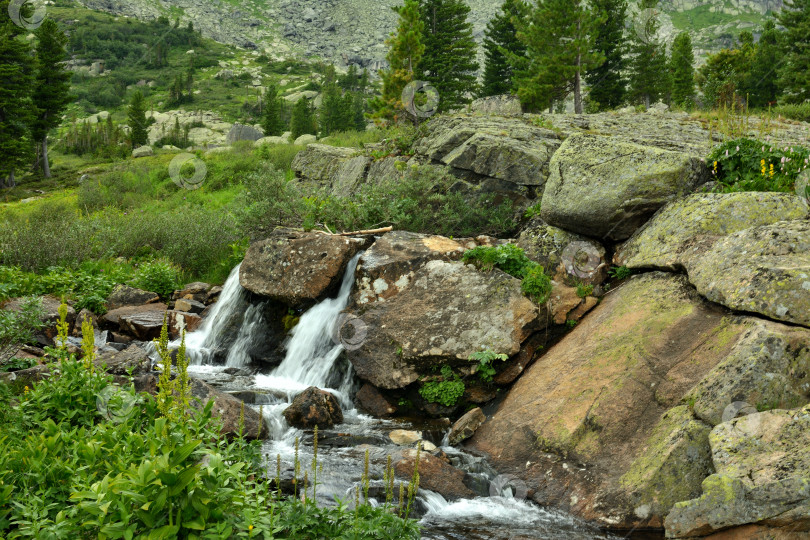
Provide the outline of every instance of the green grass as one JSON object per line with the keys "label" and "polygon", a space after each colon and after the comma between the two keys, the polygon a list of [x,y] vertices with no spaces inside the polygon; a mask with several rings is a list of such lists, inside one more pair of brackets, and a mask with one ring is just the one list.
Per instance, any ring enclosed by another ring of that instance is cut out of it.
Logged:
{"label": "green grass", "polygon": [[712,11],[712,5],[704,4],[688,10],[682,11],[672,11],[668,12],[674,26],[677,30],[685,30],[698,31],[710,27],[730,23],[749,22],[760,26],[768,17],[752,12],[744,12],[737,15],[733,15],[725,13]]}

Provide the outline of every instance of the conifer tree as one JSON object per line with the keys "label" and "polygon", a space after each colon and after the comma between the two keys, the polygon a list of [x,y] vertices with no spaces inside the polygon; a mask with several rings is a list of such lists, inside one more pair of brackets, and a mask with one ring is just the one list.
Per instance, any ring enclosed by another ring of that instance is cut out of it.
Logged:
{"label": "conifer tree", "polygon": [[591,0],[592,9],[597,13],[601,14],[605,21],[597,26],[593,45],[595,50],[601,53],[605,58],[604,63],[586,72],[586,78],[589,88],[588,100],[596,109],[604,110],[617,108],[625,102],[627,91],[627,82],[625,74],[627,67],[627,41],[625,35],[625,26],[627,15],[627,0]]}
{"label": "conifer tree", "polygon": [[361,93],[355,93],[352,97],[352,108],[351,106],[352,117],[351,122],[354,129],[358,131],[365,131],[367,126],[365,111],[365,102]]}
{"label": "conifer tree", "polygon": [[281,103],[278,94],[278,88],[273,84],[269,85],[265,94],[265,108],[262,123],[265,136],[279,136],[283,133],[285,126],[282,117]]}
{"label": "conifer tree", "polygon": [[128,121],[130,129],[130,138],[132,147],[135,148],[148,144],[147,122],[143,95],[140,91],[136,91],[131,100],[128,110]]}
{"label": "conifer tree", "polygon": [[643,103],[647,107],[659,100],[667,94],[669,78],[666,48],[657,35],[660,27],[656,12],[658,0],[641,0],[639,7],[641,11],[635,15],[636,19],[634,26],[635,31],[631,41],[630,82],[630,96],[634,101]]}
{"label": "conifer tree", "polygon": [[694,62],[694,56],[691,38],[689,32],[682,32],[673,40],[671,59],[672,87],[672,102],[677,106],[688,109],[694,105],[695,91]]}
{"label": "conifer tree", "polygon": [[382,82],[382,95],[371,100],[369,104],[374,112],[372,116],[377,119],[394,120],[401,113],[404,107],[401,101],[402,93],[407,84],[414,80],[414,70],[420,61],[425,49],[422,39],[424,24],[420,17],[418,0],[405,0],[404,5],[393,8],[399,17],[398,27],[396,33],[392,33],[386,44],[390,49],[386,57],[390,68],[380,71]]}
{"label": "conifer tree", "polygon": [[338,85],[333,81],[323,87],[319,123],[322,138],[332,133],[344,130],[347,128],[345,120],[346,115],[342,93]]}
{"label": "conifer tree", "polygon": [[[30,98],[33,68],[29,43],[22,38],[26,31],[13,23],[8,14],[9,0],[0,0],[0,187],[6,184],[10,187],[15,186],[15,170],[23,167],[29,162],[32,146],[30,138],[30,123],[33,119],[34,108]],[[23,11],[32,8],[27,4],[22,6]]]}
{"label": "conifer tree", "polygon": [[35,33],[37,38],[36,57],[36,71],[33,98],[36,109],[36,115],[32,131],[33,139],[41,144],[43,173],[46,179],[51,177],[48,153],[48,133],[61,124],[61,115],[71,100],[70,89],[70,72],[65,68],[64,61],[68,58],[65,48],[68,38],[53,19],[46,18]]}
{"label": "conifer tree", "polygon": [[527,7],[523,0],[505,0],[500,12],[487,25],[483,46],[485,53],[485,65],[480,96],[491,96],[509,93],[513,88],[513,68],[507,59],[506,51],[518,56],[525,56],[526,48],[517,37],[517,30],[511,19],[518,17],[525,17]]}
{"label": "conifer tree", "polygon": [[778,22],[785,28],[783,41],[784,45],[785,62],[779,70],[779,82],[784,91],[785,100],[792,103],[801,103],[810,99],[810,0],[785,0],[782,10],[777,15]]}
{"label": "conifer tree", "polygon": [[434,86],[439,93],[440,98],[439,111],[446,111],[470,102],[470,94],[475,94],[477,80],[476,73],[479,67],[476,58],[477,46],[473,38],[473,28],[468,19],[470,9],[464,0],[421,0],[420,12],[424,25],[423,36],[425,51],[418,65],[419,76]]}
{"label": "conifer tree", "polygon": [[316,129],[314,111],[311,104],[306,98],[303,97],[298,100],[293,109],[290,125],[290,129],[292,133],[292,139],[296,139],[302,135],[307,134],[316,134]]}
{"label": "conifer tree", "polygon": [[552,106],[554,102],[564,99],[569,92],[573,91],[576,114],[583,113],[582,98],[582,77],[585,72],[598,66],[604,61],[604,56],[594,49],[594,40],[597,27],[604,22],[603,14],[595,13],[581,0],[538,0],[524,21],[514,20],[518,28],[518,37],[526,47],[527,54],[525,59],[513,54],[507,54],[515,67],[515,78],[519,95],[526,107],[536,110]]}
{"label": "conifer tree", "polygon": [[747,86],[749,90],[749,106],[759,108],[763,108],[776,102],[780,91],[777,78],[776,69],[781,59],[779,40],[779,34],[773,21],[769,20],[765,24],[763,31],[757,44]]}

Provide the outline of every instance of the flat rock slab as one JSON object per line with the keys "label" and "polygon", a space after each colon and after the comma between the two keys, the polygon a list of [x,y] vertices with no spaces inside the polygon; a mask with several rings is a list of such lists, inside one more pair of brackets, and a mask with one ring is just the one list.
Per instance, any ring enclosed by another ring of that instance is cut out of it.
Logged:
{"label": "flat rock slab", "polygon": [[663,270],[678,271],[687,267],[689,261],[701,256],[712,249],[714,242],[726,236],[752,227],[768,225],[781,221],[802,219],[808,216],[808,207],[794,194],[761,192],[740,192],[727,194],[717,193],[694,194],[665,206],[643,227],[634,234],[621,248],[616,257],[616,263],[634,269],[654,268]]}
{"label": "flat rock slab", "polygon": [[610,137],[587,135],[573,135],[566,140],[552,158],[550,164],[550,175],[543,194],[541,216],[549,224],[594,238],[618,241],[628,238],[660,208],[669,202],[690,193],[707,178],[708,171],[700,160],[687,154],[625,142]]}
{"label": "flat rock slab", "polygon": [[278,228],[268,239],[251,244],[240,268],[239,276],[241,285],[251,292],[282,302],[289,306],[297,306],[320,299],[339,283],[350,259],[364,246],[365,241],[349,237],[296,231]]}
{"label": "flat rock slab", "polygon": [[497,409],[466,444],[489,455],[496,467],[520,475],[538,502],[566,509],[582,517],[611,527],[660,526],[671,505],[700,491],[700,480],[711,471],[706,435],[711,426],[704,425],[688,414],[667,411],[680,405],[687,392],[727,356],[746,327],[700,297],[682,276],[652,273],[632,278],[609,294],[569,334],[525,370]]}

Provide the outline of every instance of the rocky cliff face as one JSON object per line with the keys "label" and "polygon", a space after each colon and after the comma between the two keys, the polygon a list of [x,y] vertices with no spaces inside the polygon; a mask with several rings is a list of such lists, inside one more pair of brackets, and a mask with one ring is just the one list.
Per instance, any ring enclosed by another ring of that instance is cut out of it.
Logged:
{"label": "rocky cliff face", "polygon": [[[177,12],[182,12],[181,20],[184,24],[190,20],[207,36],[221,42],[259,50],[278,57],[294,55],[325,59],[343,65],[354,63],[375,70],[383,66],[385,54],[384,40],[395,27],[396,15],[390,8],[400,4],[401,0],[377,0],[372,3],[360,0],[130,0],[119,2],[109,0],[79,0],[85,7],[146,20],[164,14],[174,17]],[[695,33],[693,38],[699,53],[718,49],[730,44],[731,39],[745,29],[755,31],[766,13],[781,8],[782,0],[713,0],[709,2],[696,2],[692,0],[663,0],[661,18],[662,36],[669,42],[679,30],[689,30]],[[483,39],[486,23],[499,11],[501,0],[468,0],[475,37],[479,42]]]}

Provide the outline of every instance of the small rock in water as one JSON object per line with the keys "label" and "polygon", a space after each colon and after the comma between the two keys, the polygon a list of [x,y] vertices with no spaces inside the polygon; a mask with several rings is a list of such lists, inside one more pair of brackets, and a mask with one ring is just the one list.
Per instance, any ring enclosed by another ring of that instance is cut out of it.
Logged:
{"label": "small rock in water", "polygon": [[412,445],[421,440],[422,436],[422,432],[403,430],[398,429],[390,432],[389,437],[396,444],[406,446]]}
{"label": "small rock in water", "polygon": [[486,421],[486,417],[480,408],[476,408],[471,410],[461,417],[452,427],[449,437],[450,444],[455,445],[471,437],[480,426]]}
{"label": "small rock in water", "polygon": [[302,428],[311,428],[317,426],[322,429],[332,427],[343,422],[343,414],[338,401],[333,394],[311,386],[296,396],[290,406],[282,412],[289,425]]}

